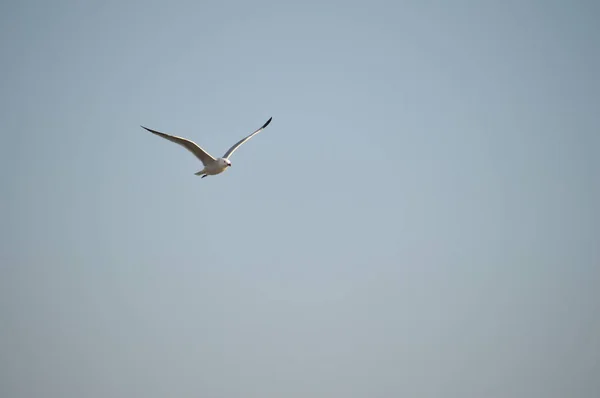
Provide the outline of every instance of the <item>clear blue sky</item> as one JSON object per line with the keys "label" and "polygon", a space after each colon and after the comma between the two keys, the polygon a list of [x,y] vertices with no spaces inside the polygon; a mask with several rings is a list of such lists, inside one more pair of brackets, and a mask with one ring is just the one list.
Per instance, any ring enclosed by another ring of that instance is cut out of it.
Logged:
{"label": "clear blue sky", "polygon": [[[3,2],[0,6],[0,183],[0,394],[3,398],[210,397],[361,397],[551,398],[600,396],[600,48],[600,6],[594,1],[508,1],[272,2],[260,1]],[[233,155],[233,167],[222,175],[201,179],[193,175],[202,165],[186,151],[139,128],[139,124],[192,139],[217,156],[272,116],[272,124]]]}

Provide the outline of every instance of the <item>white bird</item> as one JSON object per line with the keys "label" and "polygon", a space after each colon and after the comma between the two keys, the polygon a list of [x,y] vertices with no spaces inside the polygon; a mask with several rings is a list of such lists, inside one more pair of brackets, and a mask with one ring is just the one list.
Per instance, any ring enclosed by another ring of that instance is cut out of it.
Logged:
{"label": "white bird", "polygon": [[272,116],[263,126],[239,141],[235,144],[220,158],[215,158],[208,153],[198,145],[190,140],[181,137],[173,136],[141,126],[143,128],[150,132],[182,146],[191,152],[203,163],[204,167],[201,171],[199,171],[194,175],[202,175],[201,179],[209,175],[216,175],[221,173],[231,166],[229,158],[240,146],[264,129],[271,121]]}

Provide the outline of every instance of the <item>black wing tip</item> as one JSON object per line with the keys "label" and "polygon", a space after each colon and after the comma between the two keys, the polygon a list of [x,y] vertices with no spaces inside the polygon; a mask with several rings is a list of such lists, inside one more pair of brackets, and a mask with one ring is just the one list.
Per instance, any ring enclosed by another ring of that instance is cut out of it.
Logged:
{"label": "black wing tip", "polygon": [[266,128],[264,127],[268,126],[272,119],[272,117],[270,117],[266,123],[261,127],[261,129]]}
{"label": "black wing tip", "polygon": [[164,134],[158,131],[154,130],[153,130],[144,126],[141,125],[139,126],[146,130],[152,133],[157,134]]}

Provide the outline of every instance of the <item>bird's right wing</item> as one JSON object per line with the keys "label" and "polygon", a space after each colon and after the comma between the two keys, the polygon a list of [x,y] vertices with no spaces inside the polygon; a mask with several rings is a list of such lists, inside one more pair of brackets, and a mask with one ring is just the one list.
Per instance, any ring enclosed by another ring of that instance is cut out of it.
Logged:
{"label": "bird's right wing", "polygon": [[238,148],[247,141],[260,132],[266,127],[268,126],[272,119],[272,116],[264,125],[249,135],[245,137],[232,146],[223,156],[224,159],[229,159],[229,158],[235,151]]}
{"label": "bird's right wing", "polygon": [[141,126],[143,128],[148,131],[152,133],[182,146],[187,149],[195,155],[205,166],[216,159],[209,154],[194,142],[181,137],[173,136]]}

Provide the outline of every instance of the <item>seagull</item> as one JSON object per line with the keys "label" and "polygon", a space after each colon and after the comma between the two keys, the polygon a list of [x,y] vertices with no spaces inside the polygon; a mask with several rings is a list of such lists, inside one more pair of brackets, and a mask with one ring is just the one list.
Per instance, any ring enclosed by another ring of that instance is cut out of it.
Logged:
{"label": "seagull", "polygon": [[231,166],[230,156],[243,144],[268,126],[272,119],[272,116],[264,125],[249,135],[239,141],[230,148],[227,151],[222,157],[216,159],[198,145],[192,141],[184,138],[170,135],[142,126],[141,127],[152,133],[182,146],[194,154],[203,164],[205,167],[194,175],[205,177],[209,175],[216,175],[221,173]]}

